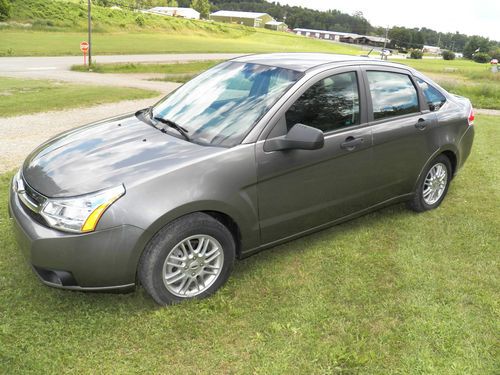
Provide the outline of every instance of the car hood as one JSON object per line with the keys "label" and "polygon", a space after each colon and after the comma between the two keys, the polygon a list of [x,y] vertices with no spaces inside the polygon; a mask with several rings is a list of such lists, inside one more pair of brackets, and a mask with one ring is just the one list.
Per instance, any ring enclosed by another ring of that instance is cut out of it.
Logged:
{"label": "car hood", "polygon": [[162,132],[138,119],[135,115],[127,115],[84,126],[62,134],[41,145],[29,155],[23,166],[23,177],[32,188],[49,197],[64,197],[80,195],[123,184],[127,187],[166,173],[172,170],[218,153],[225,149],[195,144]]}

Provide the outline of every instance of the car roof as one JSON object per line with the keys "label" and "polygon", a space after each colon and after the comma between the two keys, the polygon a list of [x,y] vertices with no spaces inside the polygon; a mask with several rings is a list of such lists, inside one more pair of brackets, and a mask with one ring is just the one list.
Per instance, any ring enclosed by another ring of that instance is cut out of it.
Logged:
{"label": "car roof", "polygon": [[344,63],[366,63],[370,64],[401,68],[412,70],[411,68],[401,64],[393,63],[363,56],[344,55],[340,54],[316,53],[272,53],[268,54],[263,54],[249,55],[236,58],[231,61],[258,64],[272,66],[304,72],[311,69],[328,64],[329,65],[344,65]]}

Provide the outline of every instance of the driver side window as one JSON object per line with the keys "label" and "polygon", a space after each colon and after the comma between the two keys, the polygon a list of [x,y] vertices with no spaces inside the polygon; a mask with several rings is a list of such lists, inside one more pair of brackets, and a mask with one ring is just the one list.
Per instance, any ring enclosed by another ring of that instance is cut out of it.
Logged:
{"label": "driver side window", "polygon": [[357,80],[357,76],[355,72],[348,72],[335,75],[326,78],[318,82],[308,89],[290,108],[286,113],[286,123],[288,130],[294,125],[298,123],[314,127],[321,130],[325,133],[334,130],[358,124],[360,123],[359,98],[359,93]]}

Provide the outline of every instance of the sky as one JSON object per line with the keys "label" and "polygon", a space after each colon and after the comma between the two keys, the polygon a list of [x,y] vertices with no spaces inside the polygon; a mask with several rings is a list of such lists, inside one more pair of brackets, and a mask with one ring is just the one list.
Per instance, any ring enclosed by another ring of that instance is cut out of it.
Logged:
{"label": "sky", "polygon": [[479,35],[500,41],[500,0],[421,0],[413,2],[401,0],[354,0],[342,1],[320,0],[279,0],[280,4],[294,5],[321,10],[336,9],[351,14],[356,11],[362,11],[366,19],[374,26],[386,26],[425,27],[443,32],[459,32],[469,35]]}

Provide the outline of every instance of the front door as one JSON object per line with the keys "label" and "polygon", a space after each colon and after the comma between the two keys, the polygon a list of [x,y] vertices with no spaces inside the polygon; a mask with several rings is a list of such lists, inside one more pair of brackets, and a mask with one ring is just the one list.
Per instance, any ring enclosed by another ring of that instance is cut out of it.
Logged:
{"label": "front door", "polygon": [[364,100],[360,94],[357,71],[347,71],[321,79],[312,84],[289,108],[276,124],[268,139],[278,135],[283,135],[295,124],[300,123],[320,129],[325,133],[325,143],[323,148],[318,150],[291,150],[267,152],[265,142],[257,143],[259,213],[262,239],[263,244],[286,238],[330,222],[355,212],[373,203],[371,196],[373,170],[371,165],[372,141],[371,131],[364,123]]}

